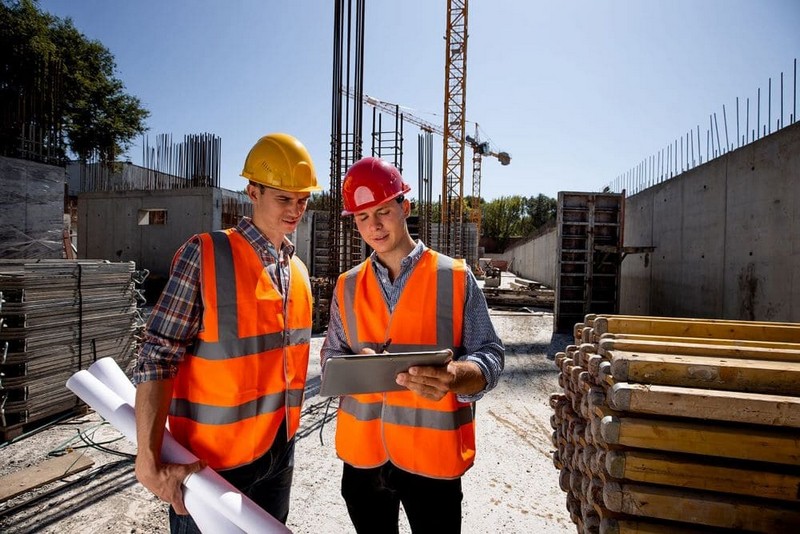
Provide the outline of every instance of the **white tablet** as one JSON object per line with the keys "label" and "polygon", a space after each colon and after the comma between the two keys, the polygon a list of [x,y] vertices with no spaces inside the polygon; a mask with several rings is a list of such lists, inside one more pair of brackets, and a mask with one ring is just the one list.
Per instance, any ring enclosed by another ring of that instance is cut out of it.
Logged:
{"label": "white tablet", "polygon": [[407,371],[411,366],[445,366],[452,358],[453,354],[451,350],[446,349],[438,351],[348,355],[332,357],[326,360],[322,375],[320,395],[328,397],[353,394],[398,391],[406,389],[395,382],[397,374]]}

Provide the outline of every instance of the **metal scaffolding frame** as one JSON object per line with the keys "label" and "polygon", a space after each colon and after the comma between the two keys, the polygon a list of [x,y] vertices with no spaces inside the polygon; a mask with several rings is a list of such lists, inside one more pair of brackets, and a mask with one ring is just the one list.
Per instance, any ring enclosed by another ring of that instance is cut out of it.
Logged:
{"label": "metal scaffolding frame", "polygon": [[[330,178],[331,209],[328,224],[330,255],[328,266],[328,278],[335,279],[342,272],[358,264],[362,259],[362,241],[355,230],[352,218],[340,216],[343,205],[341,192],[342,180],[348,168],[362,156],[362,115],[363,107],[360,103],[363,93],[365,0],[336,0],[334,15],[332,107]],[[348,95],[351,91],[355,96],[355,103],[351,103]]]}

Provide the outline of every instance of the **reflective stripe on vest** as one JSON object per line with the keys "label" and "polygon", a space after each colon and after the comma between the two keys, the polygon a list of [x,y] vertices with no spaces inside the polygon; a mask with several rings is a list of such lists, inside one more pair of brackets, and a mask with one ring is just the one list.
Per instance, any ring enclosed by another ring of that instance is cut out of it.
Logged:
{"label": "reflective stripe on vest", "polygon": [[[459,402],[452,392],[436,403],[408,391],[385,393],[347,396],[340,400],[336,432],[337,454],[347,463],[362,468],[375,467],[389,461],[407,471],[435,478],[455,478],[460,476],[472,465],[475,451],[473,414],[471,405]],[[345,334],[352,350],[357,353],[366,347],[377,351],[386,339],[392,338],[392,351],[436,350],[449,347],[458,354],[463,353],[461,337],[466,276],[464,263],[426,249],[411,274],[393,312],[389,312],[370,260],[340,276],[337,289]]]}
{"label": "reflective stripe on vest", "polygon": [[299,259],[291,258],[287,310],[284,318],[283,298],[274,286],[258,254],[239,232],[229,230],[201,235],[201,265],[200,286],[203,302],[202,326],[194,347],[189,350],[176,376],[170,410],[170,429],[177,440],[215,469],[225,469],[247,464],[263,455],[270,447],[282,422],[286,418],[289,437],[293,436],[298,426],[307,369],[311,326],[311,291],[307,271]]}

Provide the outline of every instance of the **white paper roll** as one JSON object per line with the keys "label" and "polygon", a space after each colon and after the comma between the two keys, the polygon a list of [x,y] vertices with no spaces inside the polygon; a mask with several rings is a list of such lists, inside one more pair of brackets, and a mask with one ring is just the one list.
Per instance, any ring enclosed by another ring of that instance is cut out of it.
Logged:
{"label": "white paper roll", "polygon": [[136,388],[114,359],[109,357],[105,357],[98,360],[87,369],[91,374],[97,378],[112,391],[121,397],[121,399],[131,406],[135,406]]}
{"label": "white paper roll", "polygon": [[[184,503],[201,530],[210,533],[221,532],[226,533],[241,532],[288,533],[288,528],[266,512],[224,479],[215,471],[207,467],[188,478],[184,487]],[[93,408],[136,445],[135,409],[89,371],[83,370],[76,373],[67,381],[66,386]],[[197,457],[173,439],[169,431],[165,429],[162,447],[162,460],[171,463],[185,464],[197,461]],[[200,520],[208,523],[201,525]]]}

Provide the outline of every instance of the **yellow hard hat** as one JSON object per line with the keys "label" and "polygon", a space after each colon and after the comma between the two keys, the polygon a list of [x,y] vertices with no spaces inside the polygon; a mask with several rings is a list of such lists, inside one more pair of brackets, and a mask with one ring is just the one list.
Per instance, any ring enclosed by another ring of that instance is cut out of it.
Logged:
{"label": "yellow hard hat", "polygon": [[272,133],[263,137],[252,147],[247,156],[241,176],[254,182],[278,189],[291,192],[310,192],[323,190],[318,184],[315,169],[310,155],[302,143],[293,136],[283,133]]}

